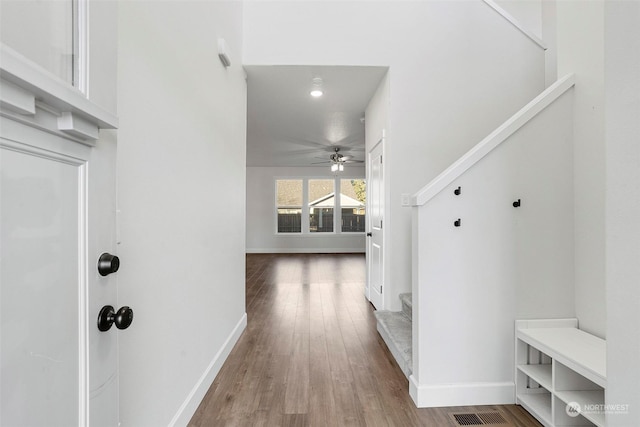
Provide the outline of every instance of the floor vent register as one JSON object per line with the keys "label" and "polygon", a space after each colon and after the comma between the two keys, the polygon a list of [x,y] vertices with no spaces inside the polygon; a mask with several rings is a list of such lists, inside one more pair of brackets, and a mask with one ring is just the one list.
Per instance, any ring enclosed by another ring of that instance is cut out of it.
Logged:
{"label": "floor vent register", "polygon": [[449,414],[458,426],[476,426],[481,425],[504,426],[511,426],[500,413],[495,411],[493,412],[462,413]]}

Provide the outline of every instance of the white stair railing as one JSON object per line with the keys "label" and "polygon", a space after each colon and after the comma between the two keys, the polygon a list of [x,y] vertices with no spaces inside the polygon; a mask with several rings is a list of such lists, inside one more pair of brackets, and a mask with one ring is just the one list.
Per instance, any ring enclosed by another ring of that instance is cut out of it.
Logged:
{"label": "white stair railing", "polygon": [[523,25],[512,15],[492,0],[481,0],[486,4],[495,10],[499,14],[512,24],[516,28],[540,47],[546,51],[547,47],[543,41],[532,32]]}

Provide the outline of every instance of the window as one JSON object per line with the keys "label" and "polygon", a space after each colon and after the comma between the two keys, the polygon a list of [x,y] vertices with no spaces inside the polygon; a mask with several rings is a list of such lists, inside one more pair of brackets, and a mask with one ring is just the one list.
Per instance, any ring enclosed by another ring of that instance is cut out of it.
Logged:
{"label": "window", "polygon": [[276,179],[276,195],[277,233],[285,234],[318,235],[322,234],[365,233],[366,187],[365,179],[343,179],[337,178],[316,178]]}
{"label": "window", "polygon": [[334,228],[334,214],[335,200],[334,179],[311,179],[308,181],[309,217],[309,231],[313,233],[318,232],[333,232]]}
{"label": "window", "polygon": [[277,221],[277,229],[278,233],[301,233],[303,196],[303,182],[300,178],[293,180],[276,180],[276,187]]}
{"label": "window", "polygon": [[364,179],[342,179],[340,182],[340,196],[341,218],[341,232],[365,232],[365,216],[366,194],[366,185]]}
{"label": "window", "polygon": [[3,1],[0,17],[0,41],[27,58],[33,61],[69,84],[74,84],[74,55],[79,52],[74,52],[78,42],[76,31],[77,24],[74,19],[75,0],[66,0],[62,1]]}

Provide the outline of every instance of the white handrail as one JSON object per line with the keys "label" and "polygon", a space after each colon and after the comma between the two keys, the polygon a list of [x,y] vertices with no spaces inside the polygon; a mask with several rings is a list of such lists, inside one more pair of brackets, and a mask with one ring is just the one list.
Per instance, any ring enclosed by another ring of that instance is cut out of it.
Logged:
{"label": "white handrail", "polygon": [[412,206],[421,206],[425,204],[431,199],[508,138],[525,124],[557,99],[575,84],[574,74],[569,74],[554,83],[476,145],[419,191],[412,198]]}
{"label": "white handrail", "polygon": [[492,8],[526,36],[543,49],[547,51],[547,48],[543,41],[532,32],[524,27],[519,21],[508,12],[492,0],[483,0],[486,4]]}

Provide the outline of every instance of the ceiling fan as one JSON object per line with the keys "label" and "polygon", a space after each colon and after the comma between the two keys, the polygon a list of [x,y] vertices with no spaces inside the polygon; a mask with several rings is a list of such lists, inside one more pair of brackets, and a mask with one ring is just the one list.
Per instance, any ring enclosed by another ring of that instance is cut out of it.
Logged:
{"label": "ceiling fan", "polygon": [[354,160],[352,157],[354,156],[346,155],[346,156],[340,153],[340,147],[335,147],[333,153],[329,155],[329,161],[317,162],[311,164],[331,163],[331,171],[335,172],[344,170],[344,163],[363,163],[363,160]]}
{"label": "ceiling fan", "polygon": [[340,147],[336,147],[332,150],[335,151],[329,155],[329,159],[322,162],[311,163],[315,165],[322,163],[327,163],[327,162],[331,164],[331,172],[342,172],[344,169],[344,163],[364,163],[364,160],[354,160],[352,156],[346,156],[340,153]]}

